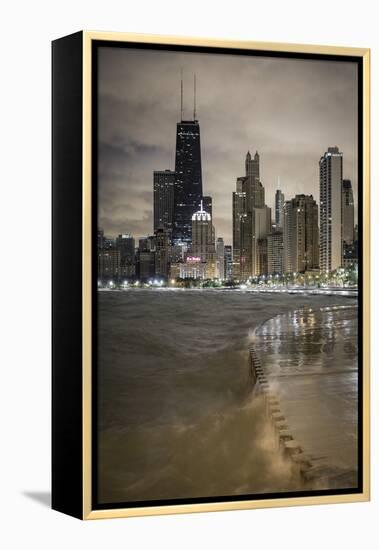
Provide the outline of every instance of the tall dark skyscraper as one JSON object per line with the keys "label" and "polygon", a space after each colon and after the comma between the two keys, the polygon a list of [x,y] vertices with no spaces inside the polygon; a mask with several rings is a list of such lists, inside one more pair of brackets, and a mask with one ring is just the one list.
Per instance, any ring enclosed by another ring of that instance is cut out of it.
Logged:
{"label": "tall dark skyscraper", "polygon": [[175,165],[176,179],[174,199],[174,221],[173,236],[174,244],[181,242],[190,244],[192,239],[192,216],[196,212],[203,197],[200,134],[200,128],[196,113],[196,76],[194,76],[194,95],[193,116],[193,120],[184,120],[183,113],[183,78],[181,81],[181,121],[177,123]]}
{"label": "tall dark skyscraper", "polygon": [[176,181],[174,197],[174,225],[173,236],[175,243],[180,241],[190,243],[192,231],[192,216],[198,209],[203,194],[202,185],[201,151],[200,146],[200,128],[198,120],[186,121],[183,120],[177,124],[176,143],[176,156],[175,163]]}

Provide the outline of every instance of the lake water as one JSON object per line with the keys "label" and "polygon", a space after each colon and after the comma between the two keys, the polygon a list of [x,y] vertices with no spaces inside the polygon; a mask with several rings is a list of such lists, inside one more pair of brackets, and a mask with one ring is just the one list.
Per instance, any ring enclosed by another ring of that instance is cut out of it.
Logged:
{"label": "lake water", "polygon": [[[293,477],[290,466],[278,452],[262,398],[253,387],[249,366],[249,348],[255,327],[275,316],[304,308],[317,309],[333,305],[338,306],[355,305],[355,299],[339,296],[318,296],[211,290],[132,289],[124,291],[99,291],[98,306],[99,331],[98,335],[99,439],[98,456],[98,495],[102,503],[267,493],[302,489],[298,479]],[[340,347],[319,349],[320,354],[328,353],[335,365],[344,360]],[[343,338],[354,346],[356,341],[356,327],[352,326],[350,334]],[[352,392],[356,391],[356,377],[350,380]],[[306,364],[308,353],[303,345],[303,359]],[[271,360],[276,352],[270,348]],[[304,335],[298,334],[299,339],[307,339]]]}

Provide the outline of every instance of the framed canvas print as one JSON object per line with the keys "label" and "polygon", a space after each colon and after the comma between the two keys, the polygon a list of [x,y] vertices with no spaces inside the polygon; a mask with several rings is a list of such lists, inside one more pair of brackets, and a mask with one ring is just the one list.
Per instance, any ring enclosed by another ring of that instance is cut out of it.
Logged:
{"label": "framed canvas print", "polygon": [[369,53],[368,49],[245,42],[94,32],[81,32],[53,41],[53,401],[52,496],[54,509],[84,519],[360,501],[369,499]]}

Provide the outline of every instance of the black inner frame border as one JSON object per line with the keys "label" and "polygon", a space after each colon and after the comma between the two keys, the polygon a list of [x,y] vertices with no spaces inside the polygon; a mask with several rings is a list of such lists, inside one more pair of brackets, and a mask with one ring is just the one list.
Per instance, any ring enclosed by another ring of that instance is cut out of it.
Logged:
{"label": "black inner frame border", "polygon": [[[248,49],[238,49],[223,47],[176,45],[124,42],[109,40],[92,40],[91,48],[92,58],[91,90],[92,102],[92,148],[91,155],[92,177],[92,244],[92,274],[92,326],[91,330],[92,354],[92,448],[91,455],[92,471],[91,475],[92,491],[92,510],[98,510],[196,504],[247,501],[265,501],[263,500],[353,494],[363,493],[363,294],[364,290],[363,279],[363,135],[363,58],[359,56],[351,56]],[[332,61],[356,63],[358,71],[358,122],[357,126],[358,138],[358,302],[358,466],[358,486],[353,488],[284,492],[259,494],[227,495],[208,497],[164,499],[108,503],[101,503],[98,499],[98,392],[97,351],[97,246],[98,204],[98,94],[98,49],[107,47],[152,50],[258,57],[266,57]]]}

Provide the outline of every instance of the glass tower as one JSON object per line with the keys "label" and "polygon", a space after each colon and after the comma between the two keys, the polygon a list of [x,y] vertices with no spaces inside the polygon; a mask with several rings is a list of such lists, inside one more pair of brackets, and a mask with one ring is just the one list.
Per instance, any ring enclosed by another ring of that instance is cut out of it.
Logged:
{"label": "glass tower", "polygon": [[202,184],[201,152],[200,143],[200,128],[198,120],[186,121],[183,120],[177,124],[176,141],[176,153],[175,166],[176,180],[174,198],[174,217],[173,238],[175,243],[191,243],[192,237],[192,216],[197,210],[203,195]]}

